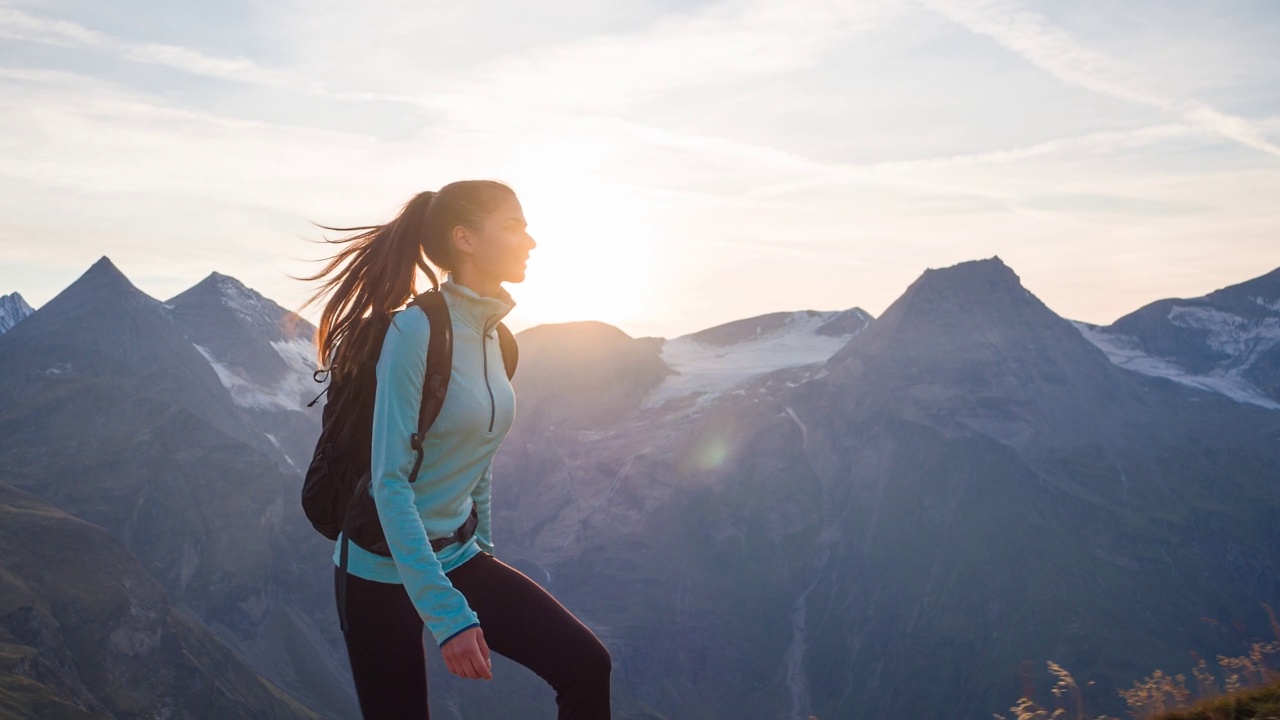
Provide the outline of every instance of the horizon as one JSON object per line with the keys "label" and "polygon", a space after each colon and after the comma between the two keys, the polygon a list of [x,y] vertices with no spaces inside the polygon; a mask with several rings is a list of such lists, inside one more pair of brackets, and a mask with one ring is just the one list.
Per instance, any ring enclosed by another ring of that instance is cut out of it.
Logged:
{"label": "horizon", "polygon": [[[627,328],[594,318],[529,324],[519,323],[507,323],[516,334],[540,326],[583,322],[602,322],[617,328],[633,338],[653,337],[669,340],[706,331],[728,324],[773,314],[814,312],[825,313],[840,313],[858,310],[868,313],[873,321],[879,318],[884,312],[872,312],[858,304],[847,307],[826,309],[809,308],[775,309],[752,315],[728,318],[707,326],[691,328],[673,335],[647,335],[631,333]],[[138,290],[158,302],[167,303],[215,275],[227,277],[240,283],[250,290],[288,311],[297,313],[296,309],[282,305],[278,300],[232,275],[216,270],[211,270],[192,283],[168,295],[157,295],[138,285],[132,276],[107,255],[102,255],[56,293],[61,293],[104,260]],[[1011,266],[998,256],[961,261],[949,266],[923,268],[918,275],[909,282],[890,303],[895,302],[918,280],[928,271],[947,270],[961,265],[995,261],[1007,268],[1017,277],[1020,285],[1038,299],[1044,302],[1034,290],[1026,287],[1016,267]],[[1279,271],[1279,267],[1230,283],[1203,294],[1248,282]],[[1200,296],[1178,296],[1165,298],[1156,298],[1132,308],[1121,315],[1127,315],[1155,302],[1173,299],[1193,299]],[[1064,315],[1045,302],[1050,311],[1066,320],[1105,327],[1112,323],[1095,323]],[[36,312],[45,304],[35,305],[19,292],[18,293]],[[299,314],[314,326],[316,318]],[[0,298],[11,294],[0,292]]]}
{"label": "horizon", "polygon": [[513,287],[512,328],[581,320],[607,322],[634,336],[675,337],[770,311],[862,309],[877,317],[925,270],[998,255],[1035,295],[1062,317],[1103,326],[1157,299],[1198,297],[1280,268],[1280,45],[1280,6],[1260,2],[1037,5],[1013,1],[961,3],[944,0],[814,1],[782,7],[761,0],[607,5],[563,1],[533,8],[481,3],[447,9],[406,2],[369,7],[345,0],[315,6],[251,1],[228,7],[130,0],[107,7],[76,0],[0,0],[0,116],[7,127],[1,151],[0,295],[17,292],[37,309],[104,255],[148,295],[169,298],[218,271],[297,312],[310,287],[287,276],[307,274],[323,236],[314,226],[383,223],[414,193],[469,176],[505,180],[518,192],[536,240],[527,282]]}

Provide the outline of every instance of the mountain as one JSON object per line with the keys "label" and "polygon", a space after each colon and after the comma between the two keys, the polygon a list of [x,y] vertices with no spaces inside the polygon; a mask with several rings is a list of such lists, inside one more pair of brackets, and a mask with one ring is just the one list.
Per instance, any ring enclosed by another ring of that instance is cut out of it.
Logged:
{"label": "mountain", "polygon": [[20,321],[32,313],[33,309],[29,306],[20,294],[13,293],[8,295],[0,296],[0,334],[4,334]]}
{"label": "mountain", "polygon": [[664,384],[646,399],[648,405],[658,405],[674,399],[694,397],[702,404],[723,393],[732,391],[751,379],[785,368],[813,365],[827,359],[867,326],[873,317],[859,308],[838,312],[807,311],[771,314],[732,322],[671,340],[662,346],[662,359],[674,371]]}
{"label": "mountain", "polygon": [[[129,395],[136,403],[145,398],[169,398],[190,412],[200,414],[221,431],[259,447],[269,447],[265,440],[245,432],[240,417],[218,378],[198,351],[186,339],[160,303],[135,287],[105,256],[62,292],[0,338],[0,361],[6,372],[0,379],[0,397],[11,398],[18,413],[24,400],[47,400],[51,396],[73,391],[83,377],[114,378],[137,386],[138,393]],[[34,435],[39,432],[38,425],[28,429]]]}
{"label": "mountain", "polygon": [[[877,320],[862,311],[773,313],[672,339],[634,338],[601,322],[544,326],[521,332],[517,419],[493,466],[496,555],[541,583],[603,639],[613,655],[616,718],[819,718],[986,717],[1006,709],[1028,678],[1025,663],[1061,662],[1090,687],[1093,710],[1119,714],[1116,691],[1158,667],[1184,667],[1186,653],[1239,655],[1241,641],[1269,627],[1260,605],[1280,596],[1280,411],[1122,366],[1085,336],[1096,330],[1066,321],[1039,301],[998,257],[924,272]],[[310,373],[300,350],[312,329],[236,281],[216,274],[165,304],[145,296],[106,261],[0,339],[0,459],[5,481],[109,532],[159,584],[175,611],[208,630],[281,691],[331,717],[356,716],[333,611],[331,546],[298,513],[299,459],[309,453],[303,426],[320,408],[297,409]],[[489,683],[453,679],[429,651],[432,713],[448,718],[554,717],[554,698],[540,678],[498,657]],[[72,558],[80,542],[71,538],[57,557]]]}
{"label": "mountain", "polygon": [[304,407],[322,388],[311,377],[317,366],[312,325],[247,287],[235,279],[215,272],[193,287],[164,303],[168,313],[216,373],[234,402],[281,455],[284,469],[305,469],[319,427],[316,416]]}
{"label": "mountain", "polygon": [[[989,717],[1020,692],[1022,662],[1055,659],[1095,683],[1096,709],[1119,712],[1115,690],[1159,666],[1176,666],[1191,648],[1203,654],[1238,650],[1234,628],[1267,628],[1260,604],[1280,594],[1280,532],[1272,519],[1280,499],[1280,414],[1116,366],[1069,322],[1045,307],[997,257],[926,272],[879,318],[830,346],[808,329],[750,360],[745,349],[790,324],[770,316],[662,343],[659,369],[644,379],[604,367],[604,385],[629,388],[607,418],[578,424],[538,422],[594,403],[600,378],[576,390],[575,343],[524,344],[522,361],[546,370],[516,377],[520,407],[515,426],[494,464],[496,554],[542,582],[601,636],[612,650],[624,717]],[[446,680],[432,686],[460,707],[488,707],[501,686],[476,689]],[[619,355],[652,358],[652,346],[615,335]],[[530,386],[556,382],[557,392],[538,395]]]}
{"label": "mountain", "polygon": [[199,623],[171,605],[161,587],[118,542],[102,531],[0,481],[0,668],[0,718],[55,718],[179,717],[220,719],[229,717],[284,718],[318,718],[258,675]]}
{"label": "mountain", "polygon": [[[527,421],[539,425],[557,425],[568,423],[575,427],[586,428],[609,422],[638,405],[639,401],[671,372],[661,359],[662,341],[656,338],[635,339],[613,327],[597,321],[537,326],[521,333],[517,337],[521,358],[516,377],[522,406],[518,412],[531,414]],[[574,402],[555,402],[556,397],[574,397]]]}
{"label": "mountain", "polygon": [[[300,474],[288,464],[286,453],[308,453],[272,440],[261,430],[262,414],[238,404],[212,364],[187,335],[206,328],[197,302],[184,302],[171,309],[140,291],[105,257],[68,288],[0,338],[0,460],[9,483],[107,531],[137,557],[143,568],[165,588],[174,605],[200,621],[272,682],[310,706],[343,715],[355,706],[332,618],[332,589],[322,561],[332,546],[309,527],[297,502]],[[215,334],[196,336],[217,348]]]}
{"label": "mountain", "polygon": [[1280,268],[1263,276],[1192,299],[1165,299],[1150,304],[1104,327],[1077,322],[1080,331],[1119,365],[1147,375],[1166,377],[1187,385],[1218,392],[1237,400],[1280,410]]}
{"label": "mountain", "polygon": [[[1119,711],[1113,690],[1154,667],[1171,665],[1191,648],[1203,653],[1235,646],[1206,627],[1204,616],[1264,629],[1260,606],[1280,594],[1280,535],[1271,517],[1280,499],[1279,414],[1120,369],[1029,293],[1005,264],[994,259],[927,272],[868,329],[828,362],[828,374],[790,392],[808,465],[825,477],[821,506],[829,524],[819,526],[821,568],[804,599],[804,678],[809,707],[820,717],[981,716],[1012,694],[1019,661],[1050,659],[1079,669],[1098,685],[1098,710]],[[917,694],[909,678],[927,663],[935,697],[947,698],[948,707]]]}

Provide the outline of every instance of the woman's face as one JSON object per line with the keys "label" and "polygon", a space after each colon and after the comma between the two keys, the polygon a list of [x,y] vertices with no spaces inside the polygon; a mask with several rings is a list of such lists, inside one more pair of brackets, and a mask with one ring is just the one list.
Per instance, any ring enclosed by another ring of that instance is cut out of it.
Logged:
{"label": "woman's face", "polygon": [[467,243],[461,248],[472,272],[491,282],[520,282],[524,280],[527,260],[536,243],[527,231],[527,226],[520,203],[514,195],[509,195],[486,217],[478,228],[469,228]]}

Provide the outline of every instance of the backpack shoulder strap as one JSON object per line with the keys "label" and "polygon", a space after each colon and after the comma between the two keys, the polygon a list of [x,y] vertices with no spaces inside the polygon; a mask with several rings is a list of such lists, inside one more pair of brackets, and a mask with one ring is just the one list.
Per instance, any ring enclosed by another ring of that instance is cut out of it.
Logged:
{"label": "backpack shoulder strap", "polygon": [[442,294],[435,290],[422,293],[414,299],[413,305],[418,307],[425,313],[430,325],[426,367],[417,431],[411,438],[411,445],[417,455],[409,477],[410,484],[416,480],[423,457],[422,442],[427,431],[438,417],[443,406],[451,375],[453,347],[452,324],[448,309]]}
{"label": "backpack shoulder strap", "polygon": [[504,323],[499,322],[497,326],[498,337],[502,356],[506,372],[509,379],[513,378],[518,364],[519,354],[518,345],[514,336]]}

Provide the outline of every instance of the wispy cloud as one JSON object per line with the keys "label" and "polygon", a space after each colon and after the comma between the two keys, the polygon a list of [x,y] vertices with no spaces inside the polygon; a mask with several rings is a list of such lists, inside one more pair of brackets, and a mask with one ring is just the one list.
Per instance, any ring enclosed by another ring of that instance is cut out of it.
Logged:
{"label": "wispy cloud", "polygon": [[[982,153],[967,153],[921,159],[860,164],[821,164],[797,159],[795,163],[817,172],[801,179],[762,186],[749,194],[753,197],[768,197],[794,193],[823,186],[855,182],[895,184],[967,195],[975,194],[972,185],[949,187],[938,182],[930,183],[911,178],[927,177],[930,171],[986,165],[1001,165],[1050,156],[1084,152],[1103,153],[1135,148],[1194,136],[1203,132],[1193,126],[1182,124],[1168,124],[1130,130],[1097,132],[1054,139],[1030,145]],[[1011,199],[1010,193],[998,193],[987,197]]]}
{"label": "wispy cloud", "polygon": [[320,91],[319,85],[291,72],[265,67],[247,58],[239,57],[227,58],[211,56],[189,48],[174,45],[133,42],[65,20],[39,16],[10,7],[0,7],[0,37],[14,40],[98,51],[127,61],[164,66],[199,76],[302,91]]}
{"label": "wispy cloud", "polygon": [[924,4],[974,33],[990,37],[1002,46],[1064,82],[1133,103],[1158,108],[1227,138],[1280,159],[1280,146],[1267,140],[1259,129],[1246,119],[1221,112],[1200,101],[1168,97],[1143,88],[1140,69],[1125,66],[1085,46],[1065,32],[1052,26],[1040,15],[1026,9],[1021,2],[1002,0],[921,0]]}
{"label": "wispy cloud", "polygon": [[[1224,281],[1243,278],[1245,266],[1280,264],[1274,245],[1280,116],[1265,82],[1267,51],[1254,48],[1247,71],[1235,68],[1225,40],[1246,31],[1230,16],[1203,38],[1196,85],[1151,58],[1184,56],[1179,34],[1158,26],[1143,37],[1152,54],[1121,54],[1072,14],[1060,25],[1016,3],[967,4],[908,0],[777,2],[765,0],[510,3],[328,0],[252,0],[204,19],[229,24],[216,29],[131,25],[126,12],[105,19],[71,3],[0,2],[0,123],[0,249],[16,261],[0,266],[0,291],[18,289],[38,301],[43,293],[24,284],[38,255],[79,270],[103,251],[158,278],[181,261],[189,282],[215,268],[239,276],[287,304],[299,293],[278,266],[308,250],[309,221],[358,223],[386,217],[412,192],[462,177],[499,177],[519,188],[539,239],[538,270],[521,289],[522,310],[550,322],[581,317],[583,297],[637,295],[639,316],[596,317],[670,334],[785,306],[883,308],[921,268],[1000,253],[1040,292],[1067,274],[1077,285],[1050,305],[1075,317],[1100,320],[1138,292],[1153,300],[1175,263],[1221,267]],[[1150,9],[1108,4],[1108,11],[1130,21]],[[1130,296],[1078,290],[1091,285],[1125,287]],[[58,253],[33,251],[35,235],[57,243]],[[786,280],[786,298],[758,288]],[[174,284],[148,288],[161,296],[182,288]],[[137,11],[156,0],[128,0]]]}

